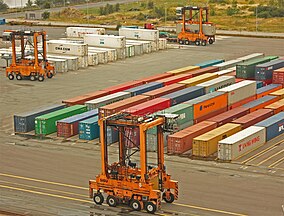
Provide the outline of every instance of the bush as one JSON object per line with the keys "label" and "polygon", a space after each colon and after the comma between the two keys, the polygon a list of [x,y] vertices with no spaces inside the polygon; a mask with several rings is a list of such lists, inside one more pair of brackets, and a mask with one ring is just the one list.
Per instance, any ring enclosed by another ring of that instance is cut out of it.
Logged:
{"label": "bush", "polygon": [[4,0],[0,0],[0,12],[4,12],[8,10],[9,8],[7,4],[2,1]]}
{"label": "bush", "polygon": [[49,19],[50,15],[50,12],[49,11],[45,11],[42,15],[42,18],[45,20]]}
{"label": "bush", "polygon": [[[258,6],[257,9],[257,16],[261,18],[280,17],[284,17],[284,8],[278,8],[274,6]],[[254,8],[254,14],[256,17],[256,8]]]}
{"label": "bush", "polygon": [[235,8],[233,8],[229,7],[226,11],[227,15],[230,16],[235,15],[239,13],[239,9]]}
{"label": "bush", "polygon": [[144,14],[140,12],[136,17],[137,20],[141,21],[145,21],[146,19],[145,15]]}
{"label": "bush", "polygon": [[150,1],[149,0],[147,7],[148,5],[148,9],[153,9],[154,7],[154,2]]}

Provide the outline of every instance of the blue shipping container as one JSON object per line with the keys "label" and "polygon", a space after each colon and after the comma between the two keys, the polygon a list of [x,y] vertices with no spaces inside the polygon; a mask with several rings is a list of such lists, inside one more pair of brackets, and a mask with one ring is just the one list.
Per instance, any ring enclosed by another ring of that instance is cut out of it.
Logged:
{"label": "blue shipping container", "polygon": [[263,88],[263,82],[261,81],[256,81],[257,89],[261,88],[262,86]]}
{"label": "blue shipping container", "polygon": [[71,124],[75,122],[76,122],[80,121],[79,122],[84,120],[98,115],[98,109],[94,109],[94,110],[89,111],[79,114],[57,121],[60,122]]}
{"label": "blue shipping container", "polygon": [[267,128],[266,129],[266,142],[284,133],[284,112],[281,112],[267,119],[256,124],[255,125],[255,126],[259,126]]}
{"label": "blue shipping container", "polygon": [[271,96],[267,95],[269,96],[265,96],[257,99],[248,103],[243,105],[243,106],[241,107],[250,108],[250,109],[256,107],[260,105],[276,98],[278,97],[276,96]]}
{"label": "blue shipping container", "polygon": [[118,132],[116,128],[108,126],[107,129],[107,143],[108,145],[118,142],[119,133]]}
{"label": "blue shipping container", "polygon": [[163,83],[157,82],[152,82],[139,86],[126,90],[125,92],[130,92],[132,97],[133,96],[134,96],[142,94],[146,92],[150,91],[163,87]]}
{"label": "blue shipping container", "polygon": [[100,131],[99,130],[98,120],[98,116],[97,116],[90,118],[83,121],[79,122],[79,139],[87,140],[91,140],[99,138]]}
{"label": "blue shipping container", "polygon": [[6,24],[6,20],[4,18],[0,18],[0,25],[5,25]]}
{"label": "blue shipping container", "polygon": [[224,62],[224,59],[219,59],[215,60],[211,60],[203,62],[196,64],[194,65],[196,66],[200,66],[200,68],[203,68],[211,66]]}
{"label": "blue shipping container", "polygon": [[262,64],[260,64],[256,66],[255,75],[255,79],[258,80],[268,80],[272,79],[274,69],[275,70],[284,67],[284,60],[278,59]]}
{"label": "blue shipping container", "polygon": [[15,132],[24,133],[29,132],[35,129],[35,118],[42,115],[59,110],[65,108],[66,106],[62,104],[58,105],[54,105],[37,109],[33,110],[34,111],[18,114],[14,115],[14,130]]}
{"label": "blue shipping container", "polygon": [[171,106],[187,101],[192,99],[196,98],[205,94],[205,90],[204,87],[196,86],[192,86],[194,87],[189,87],[163,96],[160,98],[164,98],[171,99]]}
{"label": "blue shipping container", "polygon": [[276,88],[283,85],[279,84],[271,84],[266,86],[265,86],[258,89],[257,88],[256,94],[260,94],[265,92]]}

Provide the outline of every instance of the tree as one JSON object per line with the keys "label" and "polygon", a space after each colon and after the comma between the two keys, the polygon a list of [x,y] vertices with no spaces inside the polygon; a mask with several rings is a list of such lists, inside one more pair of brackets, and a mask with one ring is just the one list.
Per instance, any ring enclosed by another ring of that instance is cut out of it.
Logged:
{"label": "tree", "polygon": [[105,15],[106,14],[105,11],[105,7],[100,7],[99,10],[99,14],[101,15]]}
{"label": "tree", "polygon": [[115,6],[115,10],[114,8],[115,12],[121,11],[120,10],[120,4],[118,2]]}
{"label": "tree", "polygon": [[49,19],[50,15],[50,12],[49,11],[45,11],[44,13],[43,11],[42,18],[45,20]]}
{"label": "tree", "polygon": [[27,9],[28,8],[31,8],[33,3],[33,1],[32,0],[28,0],[26,4]]}
{"label": "tree", "polygon": [[153,9],[154,7],[154,2],[150,1],[149,3],[148,1],[148,9]]}
{"label": "tree", "polygon": [[4,12],[8,10],[9,8],[7,4],[2,1],[4,0],[0,0],[0,12]]}

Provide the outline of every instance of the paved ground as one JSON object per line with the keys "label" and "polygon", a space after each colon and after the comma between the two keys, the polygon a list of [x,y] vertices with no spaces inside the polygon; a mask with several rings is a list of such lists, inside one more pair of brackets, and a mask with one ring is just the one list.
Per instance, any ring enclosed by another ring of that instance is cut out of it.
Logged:
{"label": "paved ground", "polygon": [[[263,52],[267,55],[283,55],[283,40],[277,39],[263,39],[228,37],[220,37],[215,45],[206,47],[198,47],[192,46],[180,49],[172,49],[99,66],[64,74],[58,74],[55,78],[42,83],[28,81],[9,81],[2,72],[0,76],[0,187],[0,212],[14,212],[24,215],[134,215],[142,213],[130,212],[127,206],[115,209],[104,206],[99,208],[94,206],[88,198],[88,180],[100,172],[100,153],[98,145],[90,143],[78,143],[47,140],[36,140],[12,135],[12,114],[27,111],[39,106],[55,103],[59,103],[63,99],[90,92],[123,82],[133,80],[211,59],[224,58],[228,60],[254,52]],[[237,164],[218,163],[210,161],[193,161],[187,158],[182,158],[174,156],[166,156],[166,162],[167,168],[174,178],[180,182],[180,197],[176,204],[171,205],[163,204],[163,210],[158,214],[170,215],[281,215],[284,196],[284,172],[273,168],[269,169],[265,166],[248,166],[245,170],[243,165]],[[55,36],[59,32],[59,38],[63,29],[46,28],[48,33]],[[115,145],[112,149],[113,157],[115,154]],[[283,138],[274,142],[280,142]]]}

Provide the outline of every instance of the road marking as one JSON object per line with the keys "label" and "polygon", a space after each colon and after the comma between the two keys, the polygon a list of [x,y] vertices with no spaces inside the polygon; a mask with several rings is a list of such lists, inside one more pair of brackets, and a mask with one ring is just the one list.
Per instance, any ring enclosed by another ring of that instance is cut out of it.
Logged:
{"label": "road marking", "polygon": [[283,151],[284,153],[284,149],[282,150],[281,151],[274,154],[262,161],[257,164],[256,166],[258,166],[264,163],[274,157],[282,153]]}
{"label": "road marking", "polygon": [[82,187],[68,184],[61,183],[48,181],[37,179],[25,177],[13,175],[2,173],[0,173],[0,176],[4,176],[7,177],[20,179],[32,181],[44,183],[49,184],[62,186],[67,187],[81,189],[85,190],[89,190],[89,188]]}
{"label": "road marking", "polygon": [[284,157],[280,159],[268,166],[270,168],[274,168],[280,164],[284,161]]}
{"label": "road marking", "polygon": [[275,149],[276,147],[277,149],[277,146],[273,146],[273,148],[271,148],[266,151],[262,152],[262,153],[257,155],[250,160],[245,163],[251,162],[258,158],[271,151]]}
{"label": "road marking", "polygon": [[242,214],[231,212],[220,210],[207,208],[205,207],[200,207],[191,205],[176,203],[171,204],[174,205],[181,206],[185,207],[197,209],[201,210],[214,212],[219,213],[231,215],[240,216],[246,216],[248,215]]}

